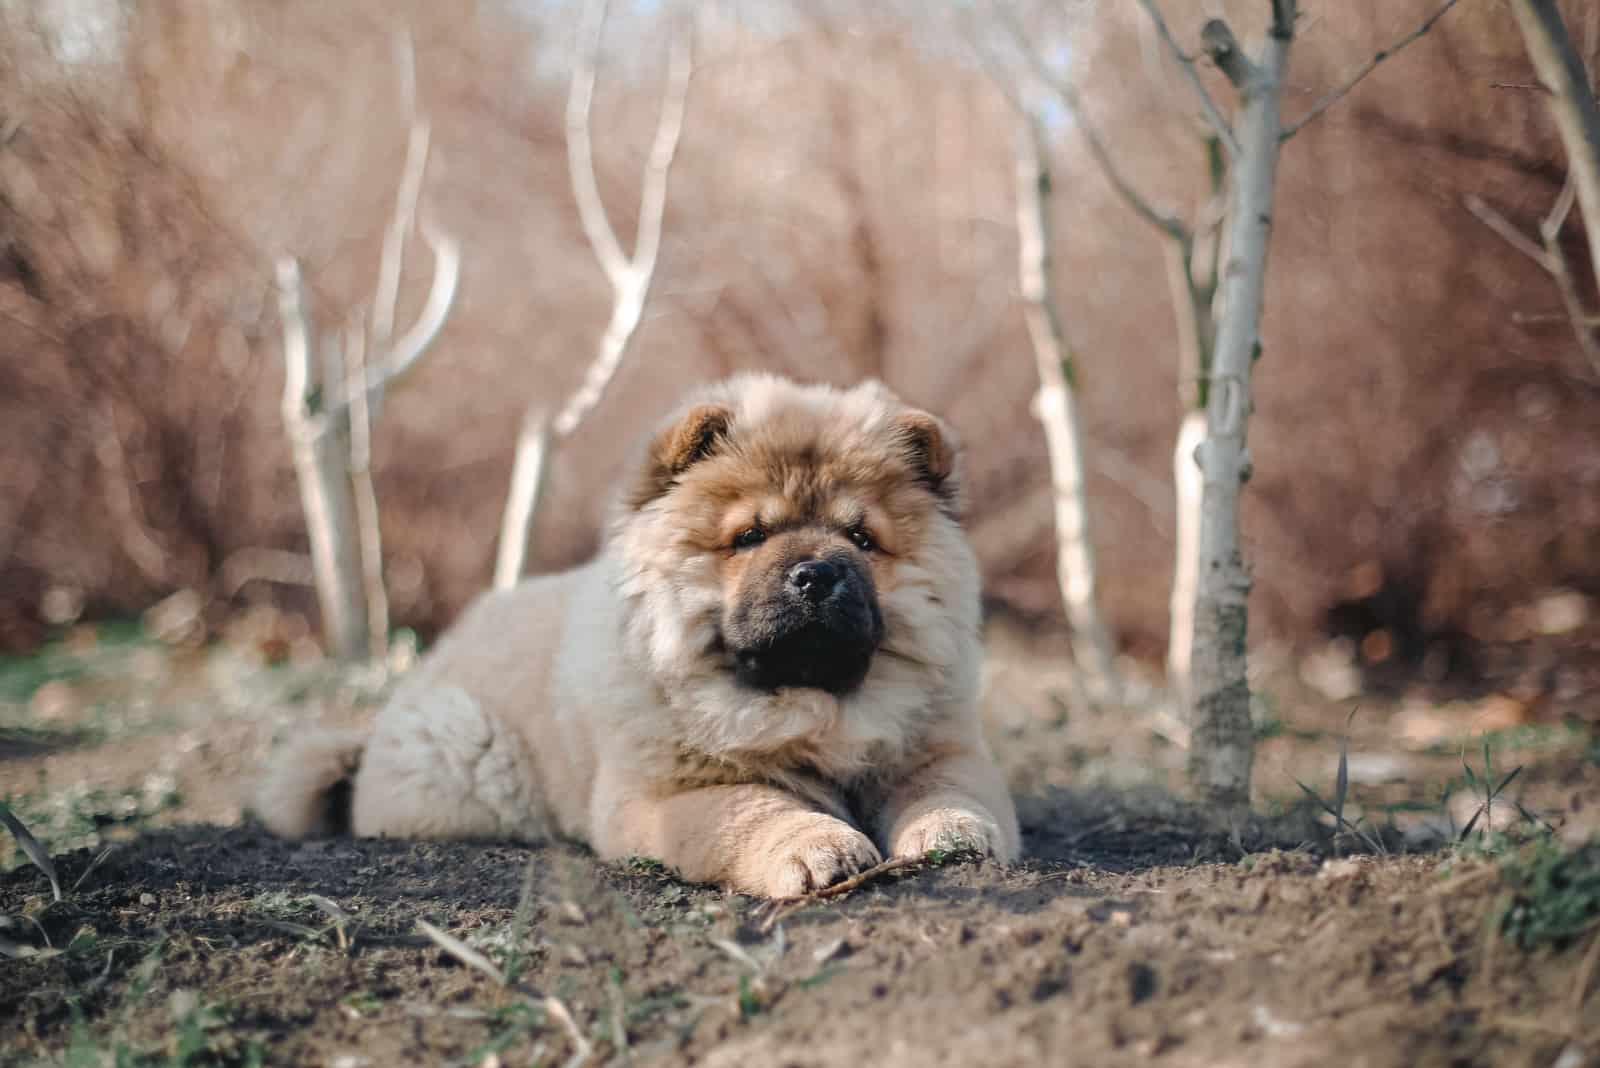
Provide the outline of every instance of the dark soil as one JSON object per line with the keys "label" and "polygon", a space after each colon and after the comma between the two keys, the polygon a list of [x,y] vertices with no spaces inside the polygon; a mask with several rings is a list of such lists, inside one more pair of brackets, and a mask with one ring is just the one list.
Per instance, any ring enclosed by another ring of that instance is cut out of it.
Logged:
{"label": "dark soil", "polygon": [[[1314,820],[1289,775],[1329,788],[1345,710],[1296,705],[1294,724],[1263,743],[1261,810],[1280,813],[1238,834],[1215,832],[1164,789],[1182,749],[1159,741],[1136,714],[1085,713],[1044,698],[1050,672],[1001,649],[992,680],[992,735],[1018,795],[1030,859],[1011,870],[964,860],[891,872],[838,899],[785,908],[674,881],[650,865],[601,865],[579,847],[374,841],[284,842],[238,821],[237,792],[276,729],[314,714],[306,707],[204,706],[133,733],[55,744],[83,726],[69,706],[53,707],[25,746],[0,753],[0,794],[31,803],[138,784],[156,769],[174,778],[182,800],[126,826],[90,813],[94,845],[58,855],[66,900],[52,903],[46,879],[29,865],[0,874],[0,943],[19,959],[0,959],[0,1063],[94,1065],[310,1064],[331,1066],[568,1064],[583,1043],[590,1063],[816,1066],[853,1064],[1408,1065],[1594,1064],[1600,1051],[1600,936],[1594,932],[1528,952],[1496,933],[1509,885],[1497,862],[1456,849],[1355,857],[1333,855],[1364,843]],[[1349,808],[1387,849],[1421,849],[1420,823],[1376,822],[1381,802],[1439,792],[1438,770],[1461,772],[1461,747],[1411,754],[1398,783],[1385,779],[1368,736],[1351,741]],[[1569,833],[1600,810],[1600,766],[1585,745],[1537,743],[1509,793]],[[428,938],[422,920],[477,949],[502,974],[492,978]],[[1370,712],[1372,738],[1393,732],[1403,709]],[[315,715],[348,716],[349,705],[330,698]],[[1023,675],[1036,681],[1032,698],[1013,685]]]}

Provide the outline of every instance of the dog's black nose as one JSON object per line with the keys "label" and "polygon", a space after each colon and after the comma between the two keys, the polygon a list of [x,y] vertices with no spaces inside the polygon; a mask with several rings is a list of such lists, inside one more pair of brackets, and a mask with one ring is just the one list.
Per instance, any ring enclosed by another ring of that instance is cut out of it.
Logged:
{"label": "dog's black nose", "polygon": [[841,578],[840,571],[835,565],[823,560],[808,560],[793,566],[788,573],[788,585],[812,603],[819,603],[827,598],[834,590]]}

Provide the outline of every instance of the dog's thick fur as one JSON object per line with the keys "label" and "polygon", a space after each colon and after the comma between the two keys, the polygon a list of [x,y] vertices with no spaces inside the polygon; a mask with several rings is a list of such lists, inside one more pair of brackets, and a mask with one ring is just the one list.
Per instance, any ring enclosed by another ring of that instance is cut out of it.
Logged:
{"label": "dog's thick fur", "polygon": [[[586,841],[604,858],[654,857],[686,878],[777,898],[801,894],[891,857],[969,846],[1010,862],[1021,846],[1013,806],[980,733],[976,705],[981,660],[978,572],[961,526],[956,442],[947,427],[871,382],[846,391],[746,375],[709,389],[679,411],[651,441],[598,558],[584,567],[481,596],[400,686],[369,734],[318,734],[279,749],[250,806],[268,828],[290,837],[349,831],[362,836],[540,838],[555,833]],[[827,560],[851,623],[843,643],[863,657],[861,672],[820,685],[754,686],[740,670],[759,659],[795,610],[795,561]]]}

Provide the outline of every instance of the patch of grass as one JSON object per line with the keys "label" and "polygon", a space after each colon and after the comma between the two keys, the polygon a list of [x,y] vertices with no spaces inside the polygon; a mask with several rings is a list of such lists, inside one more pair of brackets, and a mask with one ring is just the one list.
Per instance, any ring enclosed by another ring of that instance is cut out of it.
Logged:
{"label": "patch of grass", "polygon": [[1288,726],[1283,720],[1270,714],[1253,723],[1252,730],[1255,740],[1261,741],[1277,737],[1286,733]]}
{"label": "patch of grass", "polygon": [[623,863],[623,867],[629,874],[642,875],[657,875],[664,876],[668,874],[665,865],[658,859],[642,856],[634,855],[628,857]]}
{"label": "patch of grass", "polygon": [[118,1036],[96,1036],[81,1018],[75,1023],[70,1043],[58,1063],[65,1068],[251,1068],[258,1068],[265,1063],[264,1049],[258,1041],[241,1037],[233,1027],[229,1012],[220,1004],[206,1002],[188,991],[177,991],[169,1001],[173,1020],[173,1032],[159,1047],[141,1048]]}
{"label": "patch of grass", "polygon": [[936,848],[925,851],[921,861],[926,867],[935,868],[961,863],[980,861],[983,857],[983,853],[977,849],[965,846],[952,848]]}
{"label": "patch of grass", "polygon": [[1497,919],[1500,933],[1527,951],[1549,944],[1559,949],[1570,945],[1600,921],[1600,839],[1575,850],[1564,849],[1554,838],[1542,836],[1502,863],[1502,871],[1516,889]]}
{"label": "patch of grass", "polygon": [[[182,802],[173,779],[165,775],[150,775],[139,788],[104,790],[77,786],[49,795],[16,795],[1,798],[53,854],[84,848],[97,848],[116,829],[140,829],[160,814],[177,807]],[[28,860],[19,849],[10,854],[0,856],[0,871],[13,869]]]}
{"label": "patch of grass", "polygon": [[1361,818],[1353,822],[1345,817],[1349,786],[1349,728],[1359,710],[1359,706],[1349,712],[1341,739],[1334,786],[1331,800],[1327,800],[1299,779],[1293,780],[1308,799],[1334,819],[1334,829],[1328,841],[1336,855],[1340,853],[1343,841],[1348,838],[1356,838],[1365,843],[1374,853],[1386,855],[1388,851],[1380,836],[1360,826]]}
{"label": "patch of grass", "polygon": [[749,975],[740,975],[737,998],[738,1009],[741,1020],[747,1021],[762,1012],[764,1008],[764,1002],[754,983]]}
{"label": "patch of grass", "polygon": [[[531,1040],[546,1028],[546,1011],[533,1001],[517,1000],[492,1010],[490,1017],[491,1034],[485,1041],[470,1051],[464,1059],[465,1064],[478,1065],[491,1055],[503,1053],[520,1042]],[[541,1063],[541,1057],[530,1057],[529,1063]]]}
{"label": "patch of grass", "polygon": [[797,981],[796,986],[801,989],[809,989],[822,985],[838,975],[843,974],[846,970],[843,966],[835,963],[826,964],[814,974]]}
{"label": "patch of grass", "polygon": [[1503,854],[1513,842],[1512,838],[1494,827],[1493,817],[1495,803],[1513,806],[1531,828],[1547,831],[1552,829],[1548,823],[1516,799],[1502,799],[1504,792],[1520,775],[1524,765],[1519,765],[1502,774],[1494,765],[1494,748],[1486,735],[1482,745],[1483,765],[1481,772],[1474,769],[1466,757],[1464,747],[1461,756],[1465,786],[1478,796],[1479,802],[1473,814],[1457,836],[1458,845],[1466,844],[1474,829],[1482,822],[1475,848],[1479,855],[1491,856]]}
{"label": "patch of grass", "polygon": [[669,990],[663,993],[648,996],[630,1003],[626,1009],[626,1018],[629,1024],[638,1024],[664,1013],[668,1013],[690,1007],[692,1002],[684,993]]}

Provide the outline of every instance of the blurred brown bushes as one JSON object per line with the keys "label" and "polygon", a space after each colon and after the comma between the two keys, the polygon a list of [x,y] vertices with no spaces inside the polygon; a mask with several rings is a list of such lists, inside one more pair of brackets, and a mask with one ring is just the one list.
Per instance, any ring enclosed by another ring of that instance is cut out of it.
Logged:
{"label": "blurred brown bushes", "polygon": [[[605,285],[579,233],[566,176],[561,112],[574,13],[554,9],[545,22],[485,5],[286,2],[272,5],[111,5],[101,50],[67,56],[60,29],[37,15],[0,14],[0,541],[0,642],[30,641],[48,589],[80,592],[90,613],[134,613],[174,588],[205,589],[218,605],[266,595],[309,610],[312,600],[268,551],[304,552],[304,534],[277,414],[281,376],[270,283],[274,255],[302,258],[320,327],[335,329],[369,293],[406,134],[393,41],[401,25],[415,38],[418,99],[435,132],[423,208],[464,245],[462,295],[434,351],[388,398],[375,444],[396,620],[435,629],[487,582],[518,419],[530,400],[558,402],[580,377],[607,311]],[[1257,564],[1256,635],[1306,640],[1332,626],[1387,627],[1415,661],[1439,635],[1474,636],[1508,607],[1556,585],[1600,592],[1600,438],[1594,378],[1564,321],[1516,321],[1560,310],[1550,279],[1465,211],[1462,197],[1475,193],[1531,233],[1562,185],[1560,150],[1536,92],[1529,71],[1507,14],[1494,5],[1464,4],[1285,149],[1245,528]],[[636,348],[595,417],[556,456],[536,538],[535,569],[571,564],[592,549],[606,496],[635,433],[690,383],[752,365],[841,382],[871,373],[951,417],[970,445],[974,533],[994,600],[1043,619],[1057,614],[1043,438],[1026,409],[1035,381],[1014,293],[1010,114],[951,26],[931,16],[829,16],[803,6],[761,28],[709,17],[668,208],[662,263]],[[1158,241],[1112,194],[1067,129],[1059,131],[1061,299],[1080,358],[1107,615],[1130,649],[1160,655],[1171,565],[1170,454],[1178,416],[1175,341]],[[1154,195],[1186,210],[1199,206],[1206,173],[1187,98],[1138,15],[1079,9],[1073,72],[1120,155]],[[611,29],[596,114],[597,169],[620,231],[629,235],[664,50],[647,16],[622,16]],[[1429,2],[1319,4],[1298,42],[1287,113],[1296,114],[1365,57],[1419,21]],[[1168,18],[1186,34],[1200,16],[1173,2]],[[1594,278],[1576,240],[1569,247],[1590,296]],[[412,307],[427,279],[425,263],[406,279]],[[1221,5],[1253,30],[1250,4]]]}

